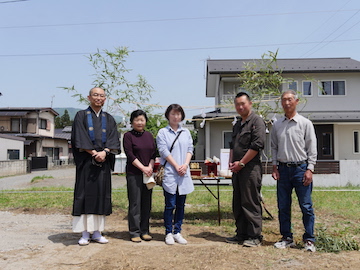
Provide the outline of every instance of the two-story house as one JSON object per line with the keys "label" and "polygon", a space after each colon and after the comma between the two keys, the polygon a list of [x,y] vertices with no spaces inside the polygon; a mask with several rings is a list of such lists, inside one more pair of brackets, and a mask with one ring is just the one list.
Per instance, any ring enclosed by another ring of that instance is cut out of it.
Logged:
{"label": "two-story house", "polygon": [[[276,64],[287,82],[282,85],[282,89],[292,89],[298,91],[305,101],[298,106],[298,112],[311,120],[315,127],[318,143],[318,160],[339,161],[350,160],[357,164],[360,160],[360,62],[349,58],[311,58],[309,59],[278,59]],[[200,160],[214,155],[219,156],[220,149],[229,148],[229,143],[231,139],[232,123],[237,113],[233,107],[223,107],[226,100],[232,100],[237,92],[247,90],[240,88],[240,80],[238,75],[244,70],[244,63],[258,61],[251,59],[241,59],[237,60],[207,60],[206,96],[215,98],[216,111],[206,113],[205,124],[204,128],[199,127],[201,120],[196,121],[199,132],[198,143],[196,147],[196,159]],[[270,138],[268,138],[265,152],[271,161],[270,146]],[[272,125],[268,125],[269,133]],[[194,116],[198,119],[202,116]]]}
{"label": "two-story house", "polygon": [[50,162],[59,160],[61,156],[68,156],[69,152],[68,139],[56,136],[55,131],[55,123],[54,118],[59,114],[51,108],[23,108],[10,107],[6,108],[0,108],[0,133],[25,138],[25,143],[24,156],[19,158],[38,157],[48,156]]}

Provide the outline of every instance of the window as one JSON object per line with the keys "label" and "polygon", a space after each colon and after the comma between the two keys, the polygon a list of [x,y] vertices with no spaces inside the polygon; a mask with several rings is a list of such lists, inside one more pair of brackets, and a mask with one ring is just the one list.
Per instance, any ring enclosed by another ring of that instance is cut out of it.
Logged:
{"label": "window", "polygon": [[53,158],[54,152],[54,148],[52,147],[43,147],[43,151],[45,154],[47,156],[51,158]]}
{"label": "window", "polygon": [[297,91],[298,90],[297,81],[291,81],[293,82],[289,82],[288,85],[288,89],[291,90]]}
{"label": "window", "polygon": [[321,81],[319,87],[319,94],[320,96],[339,95],[345,95],[345,81]]}
{"label": "window", "polygon": [[323,95],[331,95],[331,82],[329,81],[325,81],[321,82],[321,85],[322,89],[320,89],[320,94]]}
{"label": "window", "polygon": [[223,147],[224,149],[228,149],[230,148],[230,144],[232,140],[232,131],[223,131]]}
{"label": "window", "polygon": [[47,129],[47,120],[45,119],[40,119],[40,124],[39,128],[42,129]]}
{"label": "window", "polygon": [[223,90],[222,101],[230,101],[232,102],[236,94],[236,89],[237,91],[238,84],[237,84],[233,82],[224,82],[223,85]]}
{"label": "window", "polygon": [[14,132],[20,132],[20,119],[18,118],[14,118],[12,119],[11,120],[11,131]]}
{"label": "window", "polygon": [[16,149],[8,149],[7,151],[7,155],[9,160],[19,160],[20,158],[20,150]]}
{"label": "window", "polygon": [[303,81],[302,86],[302,92],[303,96],[311,96],[312,94],[312,82],[310,81]]}
{"label": "window", "polygon": [[345,81],[333,81],[333,95],[345,95]]}
{"label": "window", "polygon": [[359,144],[359,131],[354,131],[353,134],[353,148],[354,154],[358,154],[360,153]]}

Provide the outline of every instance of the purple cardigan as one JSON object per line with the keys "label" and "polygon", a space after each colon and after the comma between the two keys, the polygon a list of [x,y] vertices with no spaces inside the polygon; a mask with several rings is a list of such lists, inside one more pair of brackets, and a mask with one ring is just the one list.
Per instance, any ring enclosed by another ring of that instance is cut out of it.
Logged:
{"label": "purple cardigan", "polygon": [[139,133],[133,130],[125,133],[123,139],[123,145],[125,153],[127,157],[126,172],[128,174],[139,175],[143,175],[142,171],[133,165],[132,162],[137,158],[144,166],[148,166],[151,159],[155,160],[156,154],[156,150],[155,141],[151,133],[147,131],[142,132],[144,133]]}

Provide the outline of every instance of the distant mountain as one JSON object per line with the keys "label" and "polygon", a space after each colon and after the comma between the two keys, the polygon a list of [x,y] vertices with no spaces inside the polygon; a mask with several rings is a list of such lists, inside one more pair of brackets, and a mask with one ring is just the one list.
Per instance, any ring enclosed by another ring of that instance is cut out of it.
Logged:
{"label": "distant mountain", "polygon": [[66,107],[64,108],[52,108],[59,114],[60,118],[64,113],[66,109],[67,110],[69,114],[71,120],[73,120],[75,116],[78,111],[83,110],[79,108]]}
{"label": "distant mountain", "polygon": [[[52,108],[59,114],[60,118],[64,113],[66,109],[67,110],[69,114],[71,120],[73,120],[75,116],[78,111],[82,110],[84,109],[69,107],[65,107],[63,108]],[[123,117],[121,116],[117,116],[115,115],[114,117],[116,122],[119,123],[123,121]]]}

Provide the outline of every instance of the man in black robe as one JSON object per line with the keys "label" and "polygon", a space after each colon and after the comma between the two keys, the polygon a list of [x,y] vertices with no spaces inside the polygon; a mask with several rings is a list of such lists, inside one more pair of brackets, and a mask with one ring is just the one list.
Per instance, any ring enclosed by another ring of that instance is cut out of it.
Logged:
{"label": "man in black robe", "polygon": [[79,241],[79,245],[88,245],[90,241],[90,233],[92,233],[91,240],[103,244],[109,242],[100,232],[104,230],[105,220],[105,216],[112,214],[111,191],[111,172],[114,168],[115,160],[115,154],[119,154],[120,146],[119,136],[114,118],[109,114],[101,110],[106,98],[105,90],[95,87],[90,90],[88,98],[90,102],[90,106],[85,110],[80,111],[76,114],[72,128],[71,142],[76,166],[76,178],[72,216],[73,214],[73,232],[82,232],[82,236]]}

